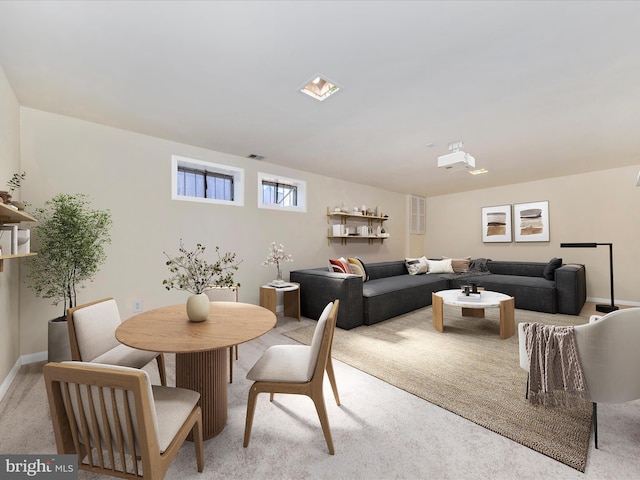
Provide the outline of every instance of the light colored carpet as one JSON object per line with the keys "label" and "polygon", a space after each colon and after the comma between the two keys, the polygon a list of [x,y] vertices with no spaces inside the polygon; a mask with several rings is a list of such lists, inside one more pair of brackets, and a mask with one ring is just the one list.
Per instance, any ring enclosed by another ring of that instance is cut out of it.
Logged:
{"label": "light colored carpet", "polygon": [[[499,338],[499,309],[486,309],[486,319],[463,317],[460,308],[445,306],[445,333],[436,332],[432,324],[431,308],[423,309],[370,326],[364,326],[349,330],[336,329],[333,346],[333,357],[458,415],[581,471],[585,469],[589,444],[591,420],[591,403],[583,400],[574,408],[548,408],[532,405],[525,399],[526,373],[519,367],[517,335],[505,340]],[[581,317],[516,310],[516,323],[532,321],[560,325],[572,325],[586,323],[587,319]],[[302,343],[309,344],[314,329],[313,324],[284,334]]]}
{"label": "light colored carpet", "polygon": [[[595,451],[592,440],[584,473],[489,430],[338,360],[334,364],[342,406],[336,407],[329,384],[325,381],[324,392],[336,453],[333,457],[328,454],[313,402],[304,396],[278,395],[273,403],[266,395],[259,395],[250,446],[244,449],[242,444],[248,391],[252,383],[245,378],[246,373],[270,345],[297,343],[282,334],[305,325],[315,325],[315,321],[304,318],[300,321],[279,316],[277,327],[263,336],[240,346],[240,359],[234,363],[234,382],[229,385],[229,407],[227,425],[221,434],[205,442],[205,467],[202,473],[196,471],[193,444],[183,445],[166,476],[166,480],[372,480],[469,480],[558,479],[569,480],[640,479],[640,400],[623,404],[603,404],[599,410],[599,449]],[[42,363],[22,366],[0,403],[0,453],[54,454],[56,450],[42,375]],[[80,471],[79,480],[105,480],[111,477]],[[168,355],[169,384],[174,384],[173,355]],[[156,378],[157,374],[154,362],[145,368]]]}

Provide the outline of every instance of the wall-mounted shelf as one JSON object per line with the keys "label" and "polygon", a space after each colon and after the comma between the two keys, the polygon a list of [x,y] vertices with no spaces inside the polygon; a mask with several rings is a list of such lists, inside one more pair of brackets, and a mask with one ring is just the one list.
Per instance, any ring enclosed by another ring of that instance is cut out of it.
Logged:
{"label": "wall-mounted shelf", "polygon": [[6,259],[21,258],[25,257],[34,256],[38,254],[36,253],[24,253],[26,254],[5,255],[0,255],[0,272],[4,272],[4,260]]}
{"label": "wall-mounted shelf", "polygon": [[[37,222],[37,219],[23,211],[16,210],[0,202],[0,225],[9,224],[13,224],[23,222]],[[4,272],[4,260],[7,259],[22,258],[36,255],[36,253],[25,253],[21,254],[14,254],[0,255],[0,272]]]}
{"label": "wall-mounted shelf", "polygon": [[36,223],[37,219],[23,211],[16,210],[0,202],[0,224],[11,223],[18,223],[26,221],[32,221]]}
{"label": "wall-mounted shelf", "polygon": [[382,226],[383,222],[389,219],[387,216],[378,216],[355,214],[332,211],[328,206],[327,211],[327,223],[330,225],[327,233],[328,243],[330,245],[332,240],[339,239],[342,245],[346,245],[349,240],[367,239],[370,245],[379,240],[382,244],[385,238],[389,238],[389,234],[378,235],[374,234],[364,235],[360,234],[342,235],[334,235],[333,226],[336,225],[335,221],[339,220],[338,224],[345,225],[351,223],[357,231],[357,225],[370,227],[378,226]]}

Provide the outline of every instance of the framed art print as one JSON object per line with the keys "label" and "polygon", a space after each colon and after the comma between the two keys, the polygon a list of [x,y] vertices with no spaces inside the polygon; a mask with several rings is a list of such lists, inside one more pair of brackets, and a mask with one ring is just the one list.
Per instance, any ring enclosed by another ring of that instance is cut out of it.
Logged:
{"label": "framed art print", "polygon": [[540,242],[548,241],[550,240],[548,200],[530,203],[514,204],[515,242]]}
{"label": "framed art print", "polygon": [[511,205],[500,205],[502,206],[482,207],[482,238],[483,242],[512,242],[512,230]]}

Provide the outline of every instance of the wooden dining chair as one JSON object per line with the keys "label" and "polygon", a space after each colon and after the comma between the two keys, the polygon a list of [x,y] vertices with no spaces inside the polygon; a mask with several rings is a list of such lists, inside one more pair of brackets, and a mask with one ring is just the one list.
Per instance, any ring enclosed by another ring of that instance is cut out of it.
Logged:
{"label": "wooden dining chair", "polygon": [[80,362],[65,362],[61,363],[49,363],[44,366],[44,376],[58,454],[78,454],[78,469],[124,478],[162,479],[180,448],[189,434],[193,436],[198,471],[202,473],[204,465],[201,408],[197,405],[201,394],[188,389],[151,385],[148,373],[143,370],[128,367]]}
{"label": "wooden dining chair", "polygon": [[115,337],[116,328],[120,325],[121,319],[116,302],[112,297],[70,308],[67,313],[67,319],[72,360],[88,362],[141,368],[155,359],[157,363],[161,384],[166,386],[166,373],[163,353],[135,349],[121,343]]}
{"label": "wooden dining chair", "polygon": [[[244,447],[248,446],[250,438],[257,397],[259,393],[268,392],[272,401],[276,393],[291,394],[299,394],[309,396],[314,402],[330,454],[334,455],[334,448],[323,393],[323,382],[325,370],[328,366],[339,304],[339,299],[327,305],[318,320],[310,346],[298,345],[282,345],[270,346],[247,374],[247,379],[255,381],[249,390],[244,439]],[[335,389],[336,400],[339,404],[337,397],[337,389]]]}
{"label": "wooden dining chair", "polygon": [[[219,301],[238,302],[239,286],[225,287],[211,286],[206,289],[205,293],[208,297],[210,301]],[[229,347],[229,382],[233,383],[233,355],[235,349],[235,359],[238,360],[238,345],[233,345]]]}

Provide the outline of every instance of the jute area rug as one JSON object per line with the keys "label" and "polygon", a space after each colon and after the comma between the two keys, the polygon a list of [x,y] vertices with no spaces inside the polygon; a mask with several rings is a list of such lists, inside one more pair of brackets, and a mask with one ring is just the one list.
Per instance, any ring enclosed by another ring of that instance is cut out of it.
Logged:
{"label": "jute area rug", "polygon": [[[589,444],[591,420],[591,402],[581,401],[571,408],[533,406],[525,398],[527,373],[519,367],[518,341],[517,334],[503,341],[499,336],[499,309],[487,309],[485,319],[463,317],[459,307],[444,306],[444,334],[433,329],[431,306],[370,326],[363,326],[350,330],[335,329],[332,357],[463,417],[488,429],[583,472],[585,468]],[[582,317],[515,310],[516,323],[532,321],[556,325],[574,325],[587,323],[588,319]],[[286,336],[309,345],[314,329],[313,325],[286,332]]]}

